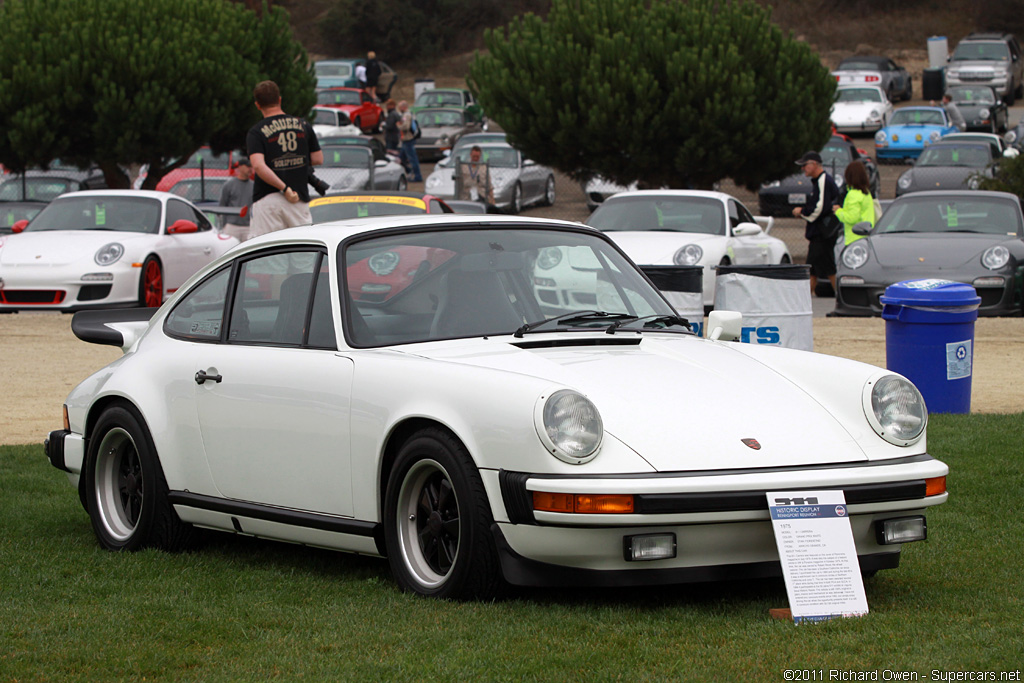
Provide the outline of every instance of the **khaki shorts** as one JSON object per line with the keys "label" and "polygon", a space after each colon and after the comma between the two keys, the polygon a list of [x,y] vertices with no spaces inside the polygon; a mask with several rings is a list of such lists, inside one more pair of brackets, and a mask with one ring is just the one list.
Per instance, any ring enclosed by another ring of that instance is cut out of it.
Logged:
{"label": "khaki shorts", "polygon": [[312,224],[311,215],[307,203],[300,201],[293,204],[287,201],[283,193],[276,192],[262,198],[253,204],[250,225],[250,238],[290,227],[304,226]]}

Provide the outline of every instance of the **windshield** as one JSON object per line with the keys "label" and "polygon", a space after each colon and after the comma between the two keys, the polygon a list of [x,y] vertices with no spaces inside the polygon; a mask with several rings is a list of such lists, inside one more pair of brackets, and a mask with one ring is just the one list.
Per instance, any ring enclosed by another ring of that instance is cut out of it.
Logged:
{"label": "windshield", "polygon": [[323,168],[348,168],[367,169],[372,163],[371,159],[372,154],[368,146],[356,145],[325,147],[322,149],[324,156]]}
{"label": "windshield", "polygon": [[311,201],[309,206],[313,224],[317,224],[346,219],[390,215],[413,215],[427,213],[426,203],[420,198],[399,196],[366,196],[325,197]]}
{"label": "windshield", "polygon": [[843,60],[838,67],[837,70],[855,70],[878,71],[882,71],[882,65],[877,62],[868,60]]}
{"label": "windshield", "polygon": [[903,109],[895,112],[890,120],[889,125],[945,125],[945,118],[943,112],[939,110],[913,109]]}
{"label": "windshield", "polygon": [[312,123],[318,125],[334,126],[347,125],[351,122],[346,114],[339,110],[319,109],[315,109]]}
{"label": "windshield", "polygon": [[993,91],[990,87],[970,86],[958,86],[950,89],[949,91],[954,102],[958,104],[971,105],[990,105],[995,103],[996,99]]}
{"label": "windshield", "polygon": [[194,153],[182,167],[183,168],[197,169],[201,167],[208,170],[211,169],[228,170],[230,167],[230,154],[224,154],[214,155],[212,151],[208,148],[201,148]]}
{"label": "windshield", "polygon": [[988,146],[976,144],[969,145],[951,144],[946,144],[932,145],[925,148],[916,163],[918,167],[939,166],[948,167],[953,166],[983,168],[992,161]]}
{"label": "windshield", "polygon": [[449,91],[427,91],[420,94],[415,101],[414,106],[418,107],[435,106],[454,106],[459,107],[463,105],[462,97],[461,93]]}
{"label": "windshield", "polygon": [[315,72],[318,77],[347,77],[351,75],[352,71],[351,65],[347,64],[327,64],[319,63],[315,65]]}
{"label": "windshield", "polygon": [[588,220],[587,224],[606,232],[621,231],[660,231],[725,235],[725,213],[723,204],[720,200],[703,197],[681,197],[661,196],[657,197],[627,197],[609,200],[601,205]]}
{"label": "windshield", "polygon": [[66,178],[42,177],[25,177],[15,176],[0,184],[0,201],[14,201],[18,200],[41,201],[51,201],[62,194],[80,189],[79,182]]}
{"label": "windshield", "polygon": [[361,99],[359,91],[343,90],[327,90],[317,93],[317,104],[322,105],[361,105]]}
{"label": "windshield", "polygon": [[844,88],[837,90],[836,99],[837,102],[882,102],[881,91],[875,88]]}
{"label": "windshield", "polygon": [[37,203],[6,202],[0,205],[0,232],[10,232],[13,224],[21,220],[32,220],[42,209],[44,205]]}
{"label": "windshield", "polygon": [[[492,168],[517,168],[518,164],[518,154],[514,148],[503,146],[501,147],[481,147],[481,161]],[[469,163],[471,159],[472,146],[460,148],[456,156],[461,163]]]}
{"label": "windshield", "polygon": [[474,133],[467,135],[460,136],[455,143],[452,152],[454,154],[461,150],[465,146],[479,145],[487,143],[506,143],[506,134],[502,132],[500,133]]}
{"label": "windshield", "polygon": [[421,110],[416,115],[416,119],[422,127],[462,126],[464,123],[463,113],[456,111],[440,110]]}
{"label": "windshield", "polygon": [[882,234],[894,232],[934,233],[957,232],[973,232],[1014,237],[1022,235],[1022,221],[1020,207],[1016,201],[997,197],[958,197],[954,198],[934,197],[909,197],[894,203],[886,210],[872,234]]}
{"label": "windshield", "polygon": [[25,231],[85,230],[102,230],[156,234],[160,232],[161,201],[147,197],[120,197],[104,195],[100,196],[69,196],[55,200],[36,216]]}
{"label": "windshield", "polygon": [[987,42],[977,41],[959,43],[952,56],[952,61],[1007,61],[1011,58],[1009,48],[1005,43],[998,41]]}
{"label": "windshield", "polygon": [[849,164],[852,159],[852,153],[850,147],[844,144],[840,144],[830,143],[821,150],[822,161],[824,166],[830,169],[842,167],[843,168]]}
{"label": "windshield", "polygon": [[174,194],[193,202],[219,201],[223,185],[230,179],[226,177],[210,177],[208,178],[193,178],[180,181],[172,186],[169,191]]}
{"label": "windshield", "polygon": [[622,255],[597,235],[569,230],[502,229],[476,226],[472,229],[439,230],[382,237],[350,244],[340,257],[349,299],[354,302],[345,324],[356,346],[374,346],[460,337],[511,335],[525,324],[580,311],[589,314],[550,323],[537,332],[561,329],[590,330],[607,328],[610,319],[621,321],[623,316],[674,316],[674,312],[660,295]]}

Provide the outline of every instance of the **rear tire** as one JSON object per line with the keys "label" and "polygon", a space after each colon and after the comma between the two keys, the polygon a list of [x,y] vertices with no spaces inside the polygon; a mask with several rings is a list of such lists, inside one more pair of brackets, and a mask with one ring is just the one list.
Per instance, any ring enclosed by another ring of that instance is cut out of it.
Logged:
{"label": "rear tire", "polygon": [[554,176],[549,176],[546,182],[544,198],[542,202],[544,206],[551,206],[555,203],[556,197],[555,181]]}
{"label": "rear tire", "polygon": [[403,192],[408,189],[408,182],[406,177],[404,174],[399,177],[397,184],[397,191]]}
{"label": "rear tire", "polygon": [[193,527],[180,520],[167,499],[168,489],[149,431],[135,410],[120,404],[104,409],[90,437],[84,475],[87,507],[95,534],[104,549],[133,551],[148,547],[174,551],[188,547],[194,532]]}
{"label": "rear tire", "polygon": [[513,187],[511,200],[509,206],[509,213],[514,214],[519,214],[522,209],[522,192],[521,185],[517,182]]}
{"label": "rear tire", "polygon": [[163,302],[164,286],[162,272],[162,266],[157,256],[151,255],[144,262],[141,270],[139,288],[139,307],[159,307]]}
{"label": "rear tire", "polygon": [[385,538],[389,563],[396,581],[402,590],[428,596],[451,599],[490,599],[499,594],[504,585],[494,538],[490,528],[493,522],[486,493],[476,467],[463,445],[449,433],[437,428],[427,428],[415,434],[402,446],[388,480],[384,509]]}

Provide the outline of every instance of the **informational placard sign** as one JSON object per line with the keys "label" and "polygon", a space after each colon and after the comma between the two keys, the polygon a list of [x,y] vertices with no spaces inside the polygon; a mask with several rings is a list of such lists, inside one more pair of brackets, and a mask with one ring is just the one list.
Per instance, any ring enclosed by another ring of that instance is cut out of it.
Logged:
{"label": "informational placard sign", "polygon": [[822,491],[768,492],[767,499],[794,622],[826,620],[837,617],[860,616],[869,612],[843,490],[822,490]]}

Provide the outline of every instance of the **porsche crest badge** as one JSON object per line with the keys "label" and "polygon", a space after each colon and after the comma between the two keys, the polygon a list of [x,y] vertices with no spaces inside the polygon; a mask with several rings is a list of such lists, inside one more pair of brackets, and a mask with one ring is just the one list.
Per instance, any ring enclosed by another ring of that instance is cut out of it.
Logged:
{"label": "porsche crest badge", "polygon": [[760,450],[761,446],[759,442],[755,439],[751,438],[745,438],[741,440],[745,445],[754,450]]}

